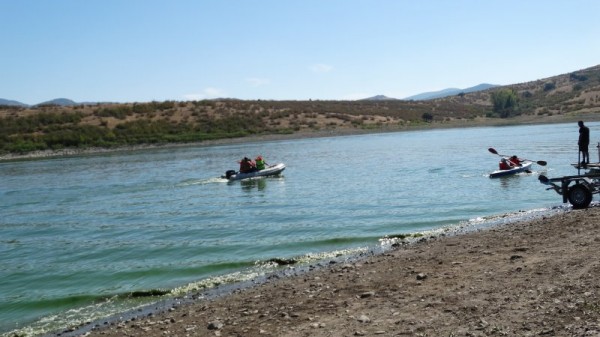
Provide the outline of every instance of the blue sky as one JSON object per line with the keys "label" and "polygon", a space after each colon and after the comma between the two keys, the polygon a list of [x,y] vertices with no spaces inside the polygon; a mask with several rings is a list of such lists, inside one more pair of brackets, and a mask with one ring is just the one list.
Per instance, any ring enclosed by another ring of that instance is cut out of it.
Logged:
{"label": "blue sky", "polygon": [[129,102],[198,100],[221,97],[274,100],[353,100],[381,94],[396,98],[449,88],[466,88],[482,83],[506,85],[540,79],[600,64],[600,0],[553,1],[549,0],[442,0],[438,1],[366,0],[98,0],[0,0],[0,97],[34,105],[55,98],[67,98],[80,102],[98,101]]}

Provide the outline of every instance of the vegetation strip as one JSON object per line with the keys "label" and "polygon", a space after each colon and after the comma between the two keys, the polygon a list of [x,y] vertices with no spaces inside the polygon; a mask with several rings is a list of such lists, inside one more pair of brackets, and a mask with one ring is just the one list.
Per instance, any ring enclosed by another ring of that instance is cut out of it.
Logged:
{"label": "vegetation strip", "polygon": [[517,117],[527,117],[531,119],[542,119],[554,116],[571,116],[600,113],[600,65],[587,69],[542,80],[472,92],[437,99],[417,101],[395,100],[321,101],[246,101],[230,99],[177,102],[173,101],[123,104],[106,103],[65,106],[49,104],[30,107],[0,105],[0,154],[25,154],[33,151],[98,148],[114,148],[139,145],[200,142],[241,137],[344,130],[379,131],[401,130],[418,127],[467,123],[480,119],[488,121],[508,121]]}

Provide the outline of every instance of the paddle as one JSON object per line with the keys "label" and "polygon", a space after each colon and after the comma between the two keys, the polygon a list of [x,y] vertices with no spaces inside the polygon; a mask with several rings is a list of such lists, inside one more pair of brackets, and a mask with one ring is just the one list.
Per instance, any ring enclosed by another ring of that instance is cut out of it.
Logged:
{"label": "paddle", "polygon": [[[541,166],[546,166],[547,164],[547,162],[545,161],[539,160],[541,161],[534,161],[529,159],[523,158],[520,159],[529,161],[534,162]],[[494,154],[498,155],[502,157],[508,157],[510,156],[500,154],[493,148],[489,148],[488,151]]]}

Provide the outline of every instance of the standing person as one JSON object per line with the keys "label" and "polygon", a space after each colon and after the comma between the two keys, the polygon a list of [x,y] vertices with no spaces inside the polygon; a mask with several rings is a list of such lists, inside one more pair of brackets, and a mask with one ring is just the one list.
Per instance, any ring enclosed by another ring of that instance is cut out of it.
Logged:
{"label": "standing person", "polygon": [[578,142],[579,150],[582,156],[580,165],[581,164],[586,165],[584,164],[589,164],[589,154],[588,149],[590,138],[589,128],[585,126],[583,121],[578,121],[579,129],[579,138]]}

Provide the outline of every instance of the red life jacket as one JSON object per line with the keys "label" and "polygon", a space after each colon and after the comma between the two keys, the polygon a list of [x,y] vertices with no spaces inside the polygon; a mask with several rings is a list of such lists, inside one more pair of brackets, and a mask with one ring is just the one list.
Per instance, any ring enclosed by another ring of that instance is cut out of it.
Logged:
{"label": "red life jacket", "polygon": [[244,160],[240,161],[240,171],[241,173],[250,172],[255,168],[255,164],[250,160]]}
{"label": "red life jacket", "polygon": [[502,170],[510,170],[512,167],[507,163],[509,162],[505,162],[501,161],[499,164],[499,169]]}

